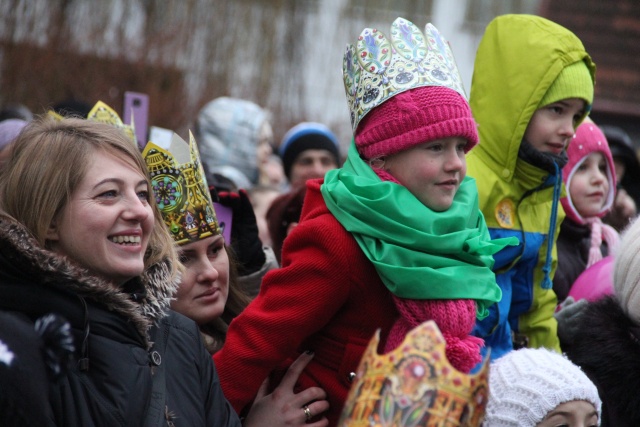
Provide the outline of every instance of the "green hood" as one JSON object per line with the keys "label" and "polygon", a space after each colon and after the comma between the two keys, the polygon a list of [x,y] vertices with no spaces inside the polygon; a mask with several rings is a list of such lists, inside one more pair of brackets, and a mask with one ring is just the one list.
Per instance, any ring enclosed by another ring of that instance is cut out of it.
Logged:
{"label": "green hood", "polygon": [[519,148],[528,124],[540,101],[564,67],[584,59],[595,82],[595,66],[580,40],[569,30],[544,18],[530,15],[503,15],[493,20],[488,26],[477,50],[470,96],[470,104],[475,118],[479,125],[480,143],[470,154],[470,159],[476,156],[508,182],[513,179]]}

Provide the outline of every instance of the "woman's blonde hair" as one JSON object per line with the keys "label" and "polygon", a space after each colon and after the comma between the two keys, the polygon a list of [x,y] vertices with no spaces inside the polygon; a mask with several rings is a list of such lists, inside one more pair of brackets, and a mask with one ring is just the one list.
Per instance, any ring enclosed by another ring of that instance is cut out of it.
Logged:
{"label": "woman's blonde hair", "polygon": [[[49,247],[45,236],[51,225],[67,204],[71,196],[86,175],[93,156],[101,151],[114,156],[130,165],[147,179],[150,195],[152,190],[145,163],[136,145],[124,132],[112,125],[76,118],[69,118],[58,121],[44,115],[26,126],[14,143],[12,154],[0,178],[0,209],[25,226],[43,248]],[[170,261],[172,277],[181,269],[174,242],[163,221],[154,197],[149,197],[149,203],[154,213],[154,226],[145,257],[145,268],[164,260]]]}

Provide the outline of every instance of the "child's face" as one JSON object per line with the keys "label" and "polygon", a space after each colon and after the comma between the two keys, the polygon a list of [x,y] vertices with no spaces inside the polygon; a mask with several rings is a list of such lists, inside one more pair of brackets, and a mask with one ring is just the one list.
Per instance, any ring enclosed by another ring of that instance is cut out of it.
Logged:
{"label": "child's face", "polygon": [[598,418],[596,408],[590,402],[579,400],[566,402],[559,405],[553,410],[549,412],[543,421],[538,423],[536,427],[555,427],[559,426],[568,427],[596,427],[598,424]]}
{"label": "child's face", "polygon": [[523,137],[535,148],[539,151],[545,153],[559,154],[565,150],[571,137],[574,135],[578,120],[584,115],[585,101],[577,98],[570,98],[553,103],[536,110],[531,119]]}
{"label": "child's face", "polygon": [[435,140],[421,144],[388,157],[385,161],[385,169],[426,206],[435,211],[444,211],[450,207],[461,182],[466,175],[466,161],[464,149],[467,144],[466,140],[458,137]]}
{"label": "child's face", "polygon": [[607,173],[607,163],[603,154],[598,152],[593,152],[587,156],[574,173],[571,179],[569,191],[572,203],[580,215],[585,218],[597,215],[601,210],[607,199],[607,195],[609,191],[609,183]]}

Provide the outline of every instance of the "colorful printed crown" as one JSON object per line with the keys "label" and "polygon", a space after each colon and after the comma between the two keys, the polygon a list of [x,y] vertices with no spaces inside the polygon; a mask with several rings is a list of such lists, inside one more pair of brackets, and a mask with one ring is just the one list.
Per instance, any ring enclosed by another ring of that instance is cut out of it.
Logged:
{"label": "colorful printed crown", "polygon": [[445,356],[445,341],[434,321],[427,321],[410,331],[401,345],[385,355],[376,354],[380,336],[379,330],[372,339],[361,360],[355,381],[350,391],[339,423],[341,427],[396,426],[412,427],[419,426],[478,427],[483,420],[488,399],[488,361],[476,375],[468,375],[454,369]]}
{"label": "colorful printed crown", "polygon": [[175,241],[180,245],[203,239],[210,236],[221,234],[209,191],[196,142],[190,131],[188,145],[181,137],[174,133],[168,148],[164,149],[152,142],[148,143],[142,153],[151,177],[153,192],[164,219]]}
{"label": "colorful printed crown", "polygon": [[362,118],[371,110],[396,94],[419,87],[428,86],[443,86],[453,89],[467,99],[454,57],[448,43],[432,24],[428,23],[425,28],[426,37],[412,22],[399,17],[391,25],[390,40],[381,32],[376,29],[365,28],[358,38],[356,47],[348,44],[343,61],[343,76],[348,105],[350,110],[352,127],[354,132]]}

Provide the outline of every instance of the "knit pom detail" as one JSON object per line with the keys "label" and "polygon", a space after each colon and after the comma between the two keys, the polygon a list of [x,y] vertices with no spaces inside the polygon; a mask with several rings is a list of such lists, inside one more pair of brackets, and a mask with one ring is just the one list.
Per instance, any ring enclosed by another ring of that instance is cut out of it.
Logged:
{"label": "knit pom detail", "polygon": [[400,345],[409,331],[425,321],[434,320],[441,331],[446,343],[446,356],[453,367],[462,372],[467,373],[481,360],[480,349],[484,344],[483,340],[469,335],[475,323],[475,302],[471,300],[415,300],[399,298],[394,295],[394,302],[400,313],[400,317],[393,326],[390,332],[384,349],[385,353],[391,351]]}

